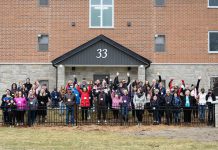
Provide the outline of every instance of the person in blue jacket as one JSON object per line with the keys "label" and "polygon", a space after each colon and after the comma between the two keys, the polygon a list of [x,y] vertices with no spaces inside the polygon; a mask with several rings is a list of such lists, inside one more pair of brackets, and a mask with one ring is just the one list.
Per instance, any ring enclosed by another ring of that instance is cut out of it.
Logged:
{"label": "person in blue jacket", "polygon": [[52,108],[58,108],[59,106],[60,94],[55,87],[53,92],[52,90],[51,96],[52,104]]}

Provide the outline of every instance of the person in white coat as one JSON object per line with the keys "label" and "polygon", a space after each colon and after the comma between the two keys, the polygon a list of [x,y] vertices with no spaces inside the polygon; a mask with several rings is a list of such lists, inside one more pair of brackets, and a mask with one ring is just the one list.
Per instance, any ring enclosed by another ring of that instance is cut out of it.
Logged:
{"label": "person in white coat", "polygon": [[146,98],[145,94],[141,88],[140,87],[137,91],[137,94],[134,95],[133,101],[135,108],[136,114],[138,121],[138,126],[141,126],[144,112],[144,107],[146,102]]}

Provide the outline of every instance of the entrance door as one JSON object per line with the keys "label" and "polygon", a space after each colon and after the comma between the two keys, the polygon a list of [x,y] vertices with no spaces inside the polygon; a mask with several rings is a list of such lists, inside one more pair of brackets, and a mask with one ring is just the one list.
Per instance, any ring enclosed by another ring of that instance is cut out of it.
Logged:
{"label": "entrance door", "polygon": [[94,73],[93,78],[94,83],[97,79],[101,81],[102,83],[103,79],[105,79],[106,77],[107,76],[110,80],[110,75],[108,74],[95,74]]}
{"label": "entrance door", "polygon": [[214,91],[212,92],[216,95],[214,96],[218,96],[218,77],[211,77],[210,80],[210,88]]}

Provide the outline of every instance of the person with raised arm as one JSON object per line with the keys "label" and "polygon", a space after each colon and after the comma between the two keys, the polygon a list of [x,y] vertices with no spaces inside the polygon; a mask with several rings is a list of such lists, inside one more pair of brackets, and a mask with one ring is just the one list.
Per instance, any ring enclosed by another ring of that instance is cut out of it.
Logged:
{"label": "person with raised arm", "polygon": [[84,85],[81,87],[77,86],[77,89],[81,96],[80,107],[81,105],[82,115],[82,120],[83,122],[85,118],[85,121],[87,121],[88,115],[88,109],[89,109],[91,105],[91,101],[89,100],[91,100],[90,93],[92,89],[91,90],[91,86],[85,85]]}
{"label": "person with raised arm", "polygon": [[201,75],[200,77],[199,75],[198,80],[196,85],[191,85],[191,95],[194,99],[193,100],[193,114],[194,118],[198,118],[198,114],[199,108],[198,107],[199,93],[199,87],[201,79]]}

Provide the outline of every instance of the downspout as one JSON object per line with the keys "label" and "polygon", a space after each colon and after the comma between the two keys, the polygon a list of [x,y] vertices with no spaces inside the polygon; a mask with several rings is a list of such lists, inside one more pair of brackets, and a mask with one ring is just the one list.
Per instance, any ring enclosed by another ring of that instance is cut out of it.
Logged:
{"label": "downspout", "polygon": [[148,67],[149,69],[150,65],[150,61],[147,66],[145,68],[145,80],[147,76],[146,71]]}
{"label": "downspout", "polygon": [[57,66],[55,66],[52,62],[52,66],[56,69],[56,89],[59,89],[57,88],[58,80],[58,70]]}

